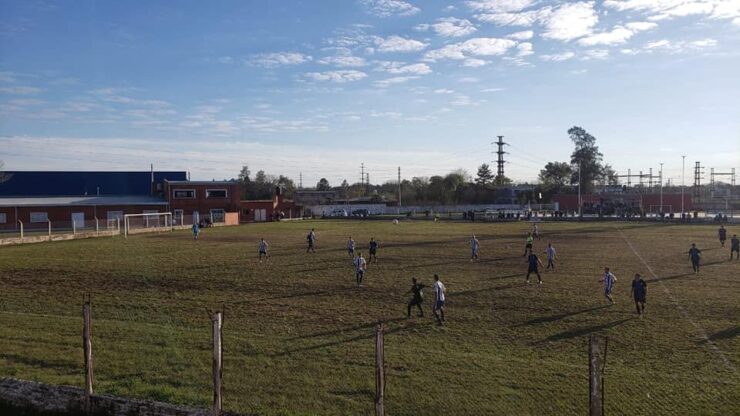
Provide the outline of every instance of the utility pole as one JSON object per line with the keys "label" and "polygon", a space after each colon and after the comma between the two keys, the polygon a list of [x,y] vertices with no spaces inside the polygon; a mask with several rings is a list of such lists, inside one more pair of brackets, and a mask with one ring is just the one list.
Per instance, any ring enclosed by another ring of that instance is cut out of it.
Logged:
{"label": "utility pole", "polygon": [[366,188],[365,193],[367,196],[369,188],[370,184],[370,175],[368,171],[366,174]]}
{"label": "utility pole", "polygon": [[401,207],[402,202],[401,199],[401,168],[399,165],[398,170],[398,207]]}
{"label": "utility pole", "polygon": [[660,167],[659,175],[660,187],[660,213],[663,214],[663,179],[662,181],[663,162],[660,163]]}
{"label": "utility pole", "polygon": [[684,210],[684,199],[685,177],[685,161],[686,155],[682,155],[682,174],[681,195],[681,214],[682,220],[685,211]]}
{"label": "utility pole", "polygon": [[364,163],[361,163],[361,188],[363,192],[363,196],[364,196],[365,190],[365,182],[364,184],[365,178],[364,167]]}
{"label": "utility pole", "polygon": [[578,193],[579,215],[579,219],[582,218],[582,210],[581,189],[581,164],[579,161],[578,168]]}
{"label": "utility pole", "polygon": [[498,183],[502,183],[504,177],[504,163],[505,165],[504,154],[506,153],[503,149],[505,145],[509,145],[503,141],[503,136],[497,136],[499,141],[491,143],[497,145],[499,149],[495,152],[497,155],[497,175],[495,181]]}
{"label": "utility pole", "polygon": [[300,172],[299,175],[299,189],[302,189],[303,188],[302,181],[302,172]]}

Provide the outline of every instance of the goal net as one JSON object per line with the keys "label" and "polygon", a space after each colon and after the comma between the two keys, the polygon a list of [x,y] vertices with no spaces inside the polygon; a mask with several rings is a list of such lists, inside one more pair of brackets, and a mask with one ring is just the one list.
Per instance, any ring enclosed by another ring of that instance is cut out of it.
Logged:
{"label": "goal net", "polygon": [[124,235],[125,235],[149,232],[157,232],[172,231],[172,213],[145,213],[143,214],[130,214],[124,215]]}

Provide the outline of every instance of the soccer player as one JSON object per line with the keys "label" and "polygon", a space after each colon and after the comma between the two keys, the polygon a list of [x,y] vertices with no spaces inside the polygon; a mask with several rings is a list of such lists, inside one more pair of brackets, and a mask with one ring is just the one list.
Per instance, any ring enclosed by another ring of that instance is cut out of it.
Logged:
{"label": "soccer player", "polygon": [[418,316],[423,317],[424,315],[422,307],[423,299],[423,289],[425,285],[418,283],[416,278],[412,278],[412,286],[408,293],[414,294],[413,295],[407,306],[407,317],[410,318],[411,316],[411,310],[413,306],[417,306],[419,312]]}
{"label": "soccer player", "polygon": [[355,242],[350,235],[347,245],[347,248],[350,259],[354,257],[355,246]]}
{"label": "soccer player", "polygon": [[693,270],[694,270],[694,273],[698,273],[699,271],[700,266],[701,250],[696,247],[695,243],[692,243],[691,248],[688,252],[688,256],[691,261]]}
{"label": "soccer player", "polygon": [[371,239],[369,243],[369,257],[368,261],[377,263],[377,258],[376,254],[377,254],[378,243],[371,236]]}
{"label": "soccer player", "polygon": [[536,224],[537,223],[533,224],[533,230],[532,232],[533,236],[539,240],[541,240],[541,237],[539,233],[538,225]]}
{"label": "soccer player", "polygon": [[443,325],[445,319],[444,314],[444,310],[446,290],[445,285],[439,280],[439,276],[435,273],[433,287],[435,294],[435,302],[433,308],[433,313],[437,321],[438,325]]}
{"label": "soccer player", "polygon": [[645,310],[646,297],[647,289],[647,284],[641,277],[640,273],[635,273],[634,278],[632,282],[631,295],[633,296],[638,315],[641,317]]}
{"label": "soccer player", "polygon": [[600,282],[604,282],[604,295],[609,301],[613,305],[614,301],[611,295],[613,290],[614,284],[617,280],[616,276],[610,272],[610,267],[604,267],[604,274]]}
{"label": "soccer player", "polygon": [[526,240],[525,252],[524,252],[523,256],[527,256],[528,251],[531,255],[532,251],[532,248],[534,239],[532,233],[530,232]]}
{"label": "soccer player", "polygon": [[362,285],[362,282],[367,266],[366,260],[365,260],[359,251],[357,256],[354,260],[354,263],[356,271],[356,279],[358,287]]}
{"label": "soccer player", "polygon": [[198,223],[194,223],[192,226],[192,232],[194,236],[194,240],[198,240],[198,237],[200,232],[200,228]]}
{"label": "soccer player", "polygon": [[315,252],[315,243],[316,237],[314,229],[312,228],[306,238],[307,238],[308,247],[306,252]]}
{"label": "soccer player", "polygon": [[723,225],[721,225],[718,231],[719,240],[722,248],[724,246],[726,239],[726,230]]}
{"label": "soccer player", "polygon": [[477,236],[473,235],[470,241],[471,247],[471,257],[470,261],[477,260],[478,258],[479,244],[479,240],[475,237]]}
{"label": "soccer player", "polygon": [[261,238],[259,245],[259,261],[261,264],[263,257],[264,257],[269,260],[268,248],[269,244],[263,239],[265,238]]}
{"label": "soccer player", "polygon": [[526,277],[526,283],[529,284],[529,277],[531,273],[535,273],[537,275],[539,284],[542,284],[542,280],[538,270],[538,266],[543,264],[542,263],[539,258],[534,253],[530,251],[528,258],[528,269]]}
{"label": "soccer player", "polygon": [[731,244],[730,261],[733,257],[733,253],[736,253],[736,260],[740,258],[740,241],[735,233],[733,235],[731,240]]}
{"label": "soccer player", "polygon": [[550,269],[551,266],[554,271],[555,269],[554,261],[556,256],[556,251],[553,246],[549,242],[546,251],[548,264],[547,262],[547,269]]}

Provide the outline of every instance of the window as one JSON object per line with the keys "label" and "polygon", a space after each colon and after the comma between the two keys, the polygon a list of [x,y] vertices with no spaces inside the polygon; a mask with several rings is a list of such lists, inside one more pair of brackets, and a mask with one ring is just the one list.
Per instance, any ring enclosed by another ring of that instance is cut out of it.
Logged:
{"label": "window", "polygon": [[227,190],[225,189],[207,189],[206,192],[206,198],[226,198],[227,196]]}
{"label": "window", "polygon": [[194,199],[195,197],[195,190],[189,189],[177,189],[173,190],[173,198],[176,199]]}
{"label": "window", "polygon": [[31,212],[30,215],[30,222],[33,223],[47,222],[48,220],[48,216],[47,212]]}
{"label": "window", "polygon": [[211,209],[210,212],[211,221],[215,223],[218,223],[225,222],[225,213],[223,209]]}
{"label": "window", "polygon": [[244,216],[248,216],[250,213],[250,209],[243,209],[242,211],[242,215]]}
{"label": "window", "polygon": [[0,213],[0,224],[3,224],[7,222],[6,213]]}

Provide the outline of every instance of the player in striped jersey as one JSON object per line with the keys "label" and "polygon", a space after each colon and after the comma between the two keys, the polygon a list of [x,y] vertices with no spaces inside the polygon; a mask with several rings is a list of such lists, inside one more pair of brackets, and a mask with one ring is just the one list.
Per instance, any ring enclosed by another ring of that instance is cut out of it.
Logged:
{"label": "player in striped jersey", "polygon": [[554,272],[555,268],[554,261],[556,256],[556,252],[554,248],[549,242],[546,250],[547,258],[547,265],[546,269],[550,269],[551,266]]}
{"label": "player in striped jersey", "polygon": [[356,279],[358,287],[362,285],[364,274],[367,268],[367,262],[359,251],[357,256],[353,261],[355,266],[356,272]]}
{"label": "player in striped jersey", "polygon": [[616,276],[612,273],[610,271],[609,267],[604,267],[604,274],[600,282],[604,282],[604,296],[608,299],[611,304],[615,303],[612,297],[612,293],[614,285],[617,280]]}
{"label": "player in striped jersey", "polygon": [[351,235],[348,240],[347,247],[348,253],[350,258],[353,258],[354,256],[355,246],[355,242],[352,238]]}
{"label": "player in striped jersey", "polygon": [[259,262],[261,263],[264,256],[267,260],[269,260],[268,248],[269,244],[263,239],[265,238],[261,238],[259,245]]}
{"label": "player in striped jersey", "polygon": [[477,236],[473,235],[470,241],[471,247],[471,257],[470,261],[477,260],[478,258],[479,244],[479,240],[475,237]]}

